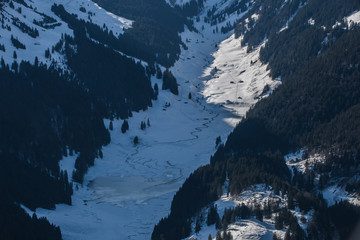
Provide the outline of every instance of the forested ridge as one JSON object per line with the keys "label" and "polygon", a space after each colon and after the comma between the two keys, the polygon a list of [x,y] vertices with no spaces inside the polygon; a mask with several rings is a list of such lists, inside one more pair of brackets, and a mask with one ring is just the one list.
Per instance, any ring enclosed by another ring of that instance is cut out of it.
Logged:
{"label": "forested ridge", "polygon": [[[155,75],[155,67],[145,68],[141,62],[136,62],[132,59],[117,52],[118,40],[112,33],[100,26],[81,20],[66,12],[62,5],[54,5],[51,10],[64,20],[74,32],[74,36],[62,35],[58,43],[45,51],[45,57],[53,61],[50,66],[42,63],[34,55],[34,63],[18,61],[15,51],[13,63],[6,62],[1,57],[0,76],[1,105],[0,126],[0,185],[3,190],[0,199],[2,204],[0,234],[0,239],[61,239],[61,233],[59,228],[51,224],[44,218],[31,217],[19,206],[22,204],[32,210],[40,208],[55,209],[55,204],[64,203],[71,205],[71,196],[73,192],[73,181],[81,184],[88,168],[94,164],[95,158],[102,158],[102,147],[110,142],[110,135],[103,122],[103,118],[128,118],[132,111],[143,110],[150,106],[155,95],[150,82],[150,75]],[[76,158],[74,172],[67,172],[59,169],[59,160],[70,155]],[[66,56],[66,69],[62,69],[52,60],[55,53]],[[22,44],[18,37],[12,37],[12,45]],[[33,10],[24,1],[17,1],[19,5]],[[26,34],[29,27],[21,24]],[[0,15],[4,27],[5,14]],[[10,1],[6,1],[4,4],[15,5]],[[1,47],[5,52],[5,46]],[[21,11],[20,7],[16,10]]]}
{"label": "forested ridge", "polygon": [[[360,98],[359,85],[360,73],[359,69],[360,59],[359,44],[360,30],[359,26],[348,24],[342,19],[360,7],[357,1],[320,1],[314,0],[305,2],[297,1],[290,1],[286,4],[282,1],[255,1],[253,7],[237,25],[235,32],[238,36],[245,34],[241,44],[247,45],[250,52],[267,38],[267,43],[260,51],[260,60],[269,64],[272,77],[281,79],[282,83],[269,97],[260,101],[250,109],[246,116],[228,137],[225,145],[221,145],[210,160],[210,164],[195,171],[186,181],[173,198],[171,213],[156,225],[151,239],[182,239],[199,230],[191,227],[201,210],[219,198],[222,193],[222,187],[227,176],[229,180],[229,193],[235,195],[255,184],[265,184],[272,187],[275,193],[279,192],[286,193],[289,198],[287,208],[283,211],[278,208],[270,208],[279,216],[275,220],[275,229],[288,228],[284,239],[330,239],[337,235],[340,239],[347,239],[350,235],[360,217],[359,208],[343,201],[330,207],[320,193],[327,186],[340,183],[337,179],[341,179],[341,187],[345,187],[347,191],[359,193],[359,183],[351,179],[359,174],[359,144],[358,119]],[[284,159],[285,154],[305,148],[306,154],[319,153],[325,155],[325,161],[304,174],[295,171],[292,178]],[[297,221],[287,217],[286,212],[297,207],[304,212],[314,209],[311,220],[304,232],[298,225]],[[267,209],[265,205],[259,209],[252,209],[250,215],[234,215],[243,219],[252,216],[260,220]],[[225,217],[215,224],[218,231],[226,233],[226,226],[230,220]],[[248,20],[254,13],[259,14],[258,19]],[[317,184],[314,180],[315,175],[321,176]],[[225,239],[229,237],[220,235],[216,238]],[[288,26],[282,30],[289,19]],[[278,221],[288,218],[284,223]],[[311,17],[315,24],[309,21]]]}
{"label": "forested ridge", "polygon": [[127,48],[124,52],[129,52],[129,55],[143,59],[149,62],[156,62],[166,67],[172,66],[179,56],[180,52],[180,46],[184,45],[178,33],[182,32],[184,29],[184,24],[191,28],[191,22],[188,21],[180,11],[171,7],[162,0],[146,1],[148,0],[96,0],[95,2],[114,13],[135,21],[133,24],[132,28],[125,30],[125,34],[119,37],[119,40],[127,44]]}
{"label": "forested ridge", "polygon": [[[347,240],[360,216],[359,208],[345,201],[329,206],[321,193],[324,188],[337,184],[349,193],[360,194],[359,168],[360,130],[358,123],[360,115],[360,45],[360,27],[346,22],[344,18],[360,8],[358,0],[295,0],[291,1],[273,0],[235,1],[222,11],[215,14],[216,8],[208,11],[204,21],[213,26],[225,21],[227,15],[249,11],[235,26],[236,37],[243,36],[242,43],[250,51],[267,41],[260,52],[260,60],[269,66],[271,76],[282,82],[279,88],[251,108],[244,119],[229,136],[225,144],[219,144],[209,163],[192,173],[175,195],[171,207],[171,212],[154,227],[152,239],[182,239],[201,229],[200,219],[208,225],[214,225],[219,232],[216,239],[231,239],[226,232],[229,224],[239,219],[255,218],[261,221],[275,213],[275,229],[287,229],[285,239],[330,239],[336,237]],[[162,89],[169,89],[173,94],[178,95],[177,81],[169,69],[179,57],[181,47],[186,48],[179,35],[186,27],[194,31],[190,17],[195,16],[203,9],[204,0],[193,0],[183,6],[170,7],[164,0],[95,0],[99,5],[119,15],[134,20],[133,27],[124,30],[124,34],[116,36],[105,26],[99,26],[67,12],[63,5],[53,5],[51,10],[73,30],[74,36],[63,34],[58,43],[45,51],[44,57],[52,62],[57,54],[64,56],[66,62],[63,70],[57,64],[44,65],[34,55],[34,64],[17,60],[17,51],[26,51],[27,43],[17,36],[11,35],[11,43],[15,48],[12,63],[0,60],[0,186],[4,193],[0,195],[0,239],[61,239],[60,229],[43,218],[28,215],[21,205],[33,210],[39,207],[53,209],[59,203],[71,204],[73,181],[80,185],[89,167],[93,166],[96,158],[102,158],[102,147],[110,143],[110,135],[102,119],[123,119],[122,134],[130,128],[126,118],[132,117],[132,111],[146,110],[157,97],[159,89],[157,84],[152,88],[150,78],[156,74],[158,79],[163,78]],[[287,195],[286,207],[274,202],[263,205],[250,206],[242,205],[227,210],[221,219],[213,203],[222,195],[225,181],[230,195],[235,195],[256,184],[270,185],[275,194]],[[317,153],[324,156],[324,162],[315,164],[304,173],[288,168],[283,157],[300,149],[304,150],[303,159]],[[32,38],[39,38],[39,30],[28,26],[16,18],[4,21],[4,14],[0,14],[2,29],[14,27]],[[74,173],[61,171],[58,161],[70,155],[76,158]],[[297,219],[290,212],[295,209],[311,214],[312,218],[305,229],[301,228]],[[45,29],[54,29],[62,23],[44,14],[43,22],[33,20],[35,25]],[[14,9],[13,1],[7,0],[0,3],[0,13],[6,3]],[[203,208],[209,208],[207,216],[198,216]],[[230,25],[219,30],[224,33],[230,31],[234,26]],[[18,4],[30,9],[23,0],[13,0]],[[0,44],[0,53],[6,51],[7,46]],[[168,68],[163,73],[158,64]],[[14,11],[22,14],[21,6]],[[139,144],[137,135],[133,144]],[[147,126],[142,121],[141,130]],[[84,7],[78,11],[88,11]],[[112,131],[112,121],[108,127]],[[137,57],[139,61],[127,56]]]}

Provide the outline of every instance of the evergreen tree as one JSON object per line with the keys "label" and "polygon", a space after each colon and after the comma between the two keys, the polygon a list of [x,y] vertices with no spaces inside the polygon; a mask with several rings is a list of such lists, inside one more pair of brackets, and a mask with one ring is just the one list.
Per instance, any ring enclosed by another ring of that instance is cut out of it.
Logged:
{"label": "evergreen tree", "polygon": [[113,122],[111,120],[109,124],[109,128],[112,132],[113,128]]}
{"label": "evergreen tree", "polygon": [[159,66],[160,65],[156,65],[156,77],[157,79],[161,79],[162,77],[162,72]]}
{"label": "evergreen tree", "polygon": [[255,213],[256,219],[260,220],[258,221],[263,221],[263,213],[261,209],[259,204],[256,204],[255,209]]}
{"label": "evergreen tree", "polygon": [[293,210],[295,207],[294,202],[293,195],[291,191],[289,191],[288,194],[288,201],[287,199],[288,209],[289,209]]}
{"label": "evergreen tree", "polygon": [[276,217],[275,215],[275,229],[279,230],[283,229],[283,222],[282,218],[280,214],[279,213]]}
{"label": "evergreen tree", "polygon": [[138,136],[135,136],[133,141],[136,146],[139,142]]}
{"label": "evergreen tree", "polygon": [[218,147],[221,142],[221,138],[219,135],[216,139],[216,143],[215,147]]}
{"label": "evergreen tree", "polygon": [[171,72],[168,69],[164,71],[163,76],[163,80],[162,89],[164,90],[169,89],[173,94],[178,95],[178,87],[176,79]]}
{"label": "evergreen tree", "polygon": [[198,233],[201,229],[201,224],[199,218],[197,218],[195,226],[195,232]]}
{"label": "evergreen tree", "polygon": [[50,58],[50,52],[49,48],[45,50],[45,56],[46,58]]}
{"label": "evergreen tree", "polygon": [[127,120],[124,120],[122,125],[121,128],[122,133],[124,133],[129,129],[129,125]]}
{"label": "evergreen tree", "polygon": [[15,50],[13,53],[13,58],[16,59],[17,59],[17,54]]}
{"label": "evergreen tree", "polygon": [[222,222],[218,214],[216,219],[215,226],[217,230],[223,229],[222,228]]}
{"label": "evergreen tree", "polygon": [[154,85],[154,93],[155,101],[157,99],[159,92],[158,84],[156,82]]}
{"label": "evergreen tree", "polygon": [[143,121],[141,121],[140,128],[142,130],[146,129],[146,123]]}

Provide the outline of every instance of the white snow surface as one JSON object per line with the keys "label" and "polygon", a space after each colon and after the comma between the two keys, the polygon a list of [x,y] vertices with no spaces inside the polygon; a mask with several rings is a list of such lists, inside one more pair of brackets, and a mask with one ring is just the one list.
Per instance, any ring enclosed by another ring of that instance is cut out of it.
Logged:
{"label": "white snow surface", "polygon": [[[102,8],[97,4],[90,0],[64,0],[59,2],[64,5],[64,8],[69,12],[77,15],[79,19],[84,19],[82,20],[89,21],[101,27],[107,26],[108,30],[111,30],[115,36],[118,36],[124,32],[123,30],[131,27],[133,22],[133,21],[116,15],[110,12],[109,12]],[[86,10],[86,12],[79,11],[80,7],[84,7]]]}
{"label": "white snow surface", "polygon": [[325,160],[325,156],[322,154],[317,153],[313,154],[311,154],[308,158],[304,159],[303,158],[304,150],[302,149],[294,153],[290,153],[284,157],[287,165],[292,172],[293,167],[297,169],[299,172],[304,173],[302,174],[307,173],[307,170],[312,170],[316,163],[323,163]]}
{"label": "white snow surface", "polygon": [[[45,58],[45,50],[50,49],[60,40],[62,34],[67,34],[73,37],[73,31],[68,27],[67,23],[64,22],[51,11],[52,4],[62,4],[66,11],[77,15],[79,19],[84,19],[100,26],[100,27],[107,26],[108,30],[112,30],[116,36],[123,33],[123,29],[131,27],[132,21],[115,15],[104,10],[93,2],[89,0],[23,0],[30,7],[28,8],[23,5],[13,1],[14,9],[9,7],[9,3],[5,3],[3,10],[5,25],[10,26],[11,30],[1,28],[0,37],[0,43],[5,46],[5,52],[0,52],[6,63],[10,65],[15,61],[19,63],[22,61],[28,61],[34,64],[35,56],[37,56],[39,61],[49,66],[54,61],[56,65],[62,69],[67,69],[65,57],[57,52],[51,53],[51,59]],[[12,24],[13,18],[17,18],[31,28],[38,30],[39,36],[35,38],[31,37]],[[44,14],[52,18],[56,19],[57,23],[62,24],[52,29],[47,29],[39,26],[33,23],[34,20],[41,21],[44,17],[40,14]],[[12,35],[25,45],[27,49],[17,49],[12,45],[11,40]],[[86,13],[79,11],[80,7],[85,7]],[[15,50],[17,54],[17,59],[12,58]],[[21,7],[21,14],[16,10]],[[89,12],[94,13],[90,17]]]}
{"label": "white snow surface", "polygon": [[174,5],[182,6],[186,4],[191,2],[191,0],[164,0],[171,6],[176,6]]}
{"label": "white snow surface", "polygon": [[[274,194],[272,188],[263,184],[257,184],[250,187],[245,190],[238,195],[234,196],[229,196],[225,194],[217,201],[214,203],[217,207],[220,218],[224,215],[225,209],[233,208],[244,203],[247,206],[254,206],[257,204],[264,205],[268,200],[280,202],[280,207],[286,205],[287,201],[287,196],[282,196]],[[274,215],[269,219],[264,218],[263,222],[253,218],[247,219],[236,219],[235,223],[228,226],[228,232],[230,232],[234,239],[260,239],[264,240],[268,239],[272,239],[274,232],[278,237],[284,236],[286,229],[280,230],[275,230],[274,225]],[[217,231],[215,225],[207,226],[205,220],[202,224],[201,230],[198,234],[194,233],[193,237],[200,240],[209,238],[208,237],[210,233],[213,239],[215,239]],[[206,208],[203,212],[204,219],[206,219],[208,209]]]}
{"label": "white snow surface", "polygon": [[360,10],[356,10],[358,11],[353,12],[350,16],[346,17],[345,18],[346,21],[349,27],[352,24],[359,24],[360,22]]}
{"label": "white snow surface", "polygon": [[[269,95],[280,83],[280,82],[270,78],[269,73],[266,69],[267,65],[260,62],[259,57],[260,46],[247,54],[247,47],[241,47],[241,39],[236,39],[234,34],[227,39],[221,42],[217,51],[213,53],[215,59],[211,65],[205,69],[203,76],[204,80],[206,80],[205,87],[202,94],[207,97],[207,103],[219,104],[230,111],[234,113],[235,116],[244,117],[249,108],[260,99]],[[239,121],[235,118],[228,121],[234,126]]]}
{"label": "white snow surface", "polygon": [[[85,176],[83,185],[75,185],[72,200],[72,206],[61,204],[57,205],[56,210],[36,209],[37,216],[46,216],[52,223],[60,226],[64,240],[81,239],[132,239],[150,239],[154,225],[162,218],[169,214],[171,201],[175,193],[189,175],[200,166],[209,163],[210,156],[215,152],[215,140],[218,135],[224,140],[250,106],[267,94],[279,83],[270,79],[265,65],[261,65],[259,60],[251,66],[250,61],[257,61],[259,48],[247,55],[246,48],[240,48],[239,41],[231,34],[212,33],[215,27],[203,22],[204,14],[219,0],[208,0],[199,22],[194,23],[199,33],[192,32],[187,29],[180,35],[189,49],[182,51],[179,61],[170,69],[177,79],[179,86],[179,95],[175,96],[168,91],[160,91],[158,98],[148,110],[135,113],[128,119],[130,128],[124,135],[120,131],[122,120],[113,120],[114,129],[111,133],[111,143],[103,148],[103,159],[96,159],[94,164]],[[68,157],[61,161],[61,168],[70,171],[76,159]],[[149,119],[151,126],[144,130],[140,130],[140,123]],[[243,98],[239,104],[233,98],[236,93]],[[161,80],[152,78],[152,83],[161,86]],[[261,95],[263,89],[266,84],[270,86],[269,91]],[[220,70],[214,75],[209,74],[215,66]],[[230,76],[244,83],[233,84]],[[134,145],[133,140],[136,135],[139,139],[139,145]],[[242,16],[235,13],[232,17],[234,21]],[[109,126],[110,120],[104,119],[105,125]],[[235,203],[223,200],[224,205]],[[192,99],[188,99],[188,92],[192,92]],[[226,100],[234,101],[234,105]],[[237,91],[233,90],[238,84]]]}
{"label": "white snow surface", "polygon": [[358,206],[360,206],[360,197],[355,194],[351,194],[347,192],[344,188],[336,185],[334,185],[329,187],[328,187],[322,191],[323,196],[326,200],[329,206],[336,204],[338,202],[343,201],[347,201],[352,204]]}
{"label": "white snow surface", "polygon": [[[312,170],[315,164],[319,164],[324,163],[326,157],[322,154],[317,154],[319,153],[312,154],[306,158],[303,158],[304,150],[305,149],[301,149],[296,152],[290,153],[284,157],[286,163],[293,175],[294,167],[298,171],[303,174],[307,174],[311,170]],[[321,191],[320,191],[327,202],[329,206],[333,205],[341,201],[347,201],[354,205],[360,206],[360,197],[356,194],[352,194],[346,191],[344,187],[335,184],[328,187]],[[315,174],[315,184],[319,179],[319,174]]]}

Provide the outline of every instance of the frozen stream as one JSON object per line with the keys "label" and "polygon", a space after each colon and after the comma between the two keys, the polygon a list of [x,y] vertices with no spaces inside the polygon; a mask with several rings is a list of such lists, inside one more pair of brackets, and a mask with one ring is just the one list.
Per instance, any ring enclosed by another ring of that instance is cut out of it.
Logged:
{"label": "frozen stream", "polygon": [[[124,134],[121,133],[122,120],[114,120],[113,125],[114,129],[111,133],[111,143],[103,148],[103,159],[96,159],[94,164],[85,176],[83,185],[74,186],[73,206],[61,204],[56,206],[56,210],[36,209],[37,216],[45,216],[53,223],[60,226],[64,240],[82,239],[91,240],[131,239],[138,240],[150,239],[154,225],[163,217],[168,216],[172,198],[189,174],[202,165],[209,163],[210,156],[215,152],[215,139],[219,136],[224,140],[249,107],[260,98],[264,87],[268,84],[272,89],[277,84],[267,76],[266,67],[258,63],[250,65],[250,61],[257,59],[258,49],[247,55],[245,48],[240,48],[239,40],[230,35],[214,34],[210,26],[198,34],[187,30],[181,35],[189,50],[182,50],[179,61],[171,69],[179,84],[179,96],[175,96],[168,91],[160,91],[158,98],[147,111],[135,113],[129,120],[130,130]],[[71,173],[76,156],[64,158],[59,165]],[[149,119],[150,125],[144,130],[140,130],[140,123]],[[136,135],[139,139],[139,145],[134,145],[133,140]],[[153,84],[157,83],[161,89],[161,81],[153,78]],[[204,23],[200,21],[195,25],[199,30]],[[109,126],[109,120],[105,120],[105,126]],[[187,98],[190,91],[193,98]],[[218,72],[211,71],[216,67]]]}
{"label": "frozen stream", "polygon": [[[113,122],[114,129],[111,133],[111,143],[103,148],[104,159],[96,159],[95,166],[91,167],[85,177],[84,184],[74,188],[73,205],[69,206],[61,204],[56,206],[56,210],[36,209],[37,216],[45,216],[53,223],[60,226],[65,240],[80,239],[136,239],[141,240],[150,238],[154,225],[163,217],[168,216],[172,197],[190,173],[200,166],[208,163],[211,155],[215,150],[215,138],[220,135],[223,140],[229,134],[233,127],[223,120],[224,118],[233,119],[234,115],[216,104],[207,104],[205,98],[194,88],[194,83],[201,85],[204,67],[213,60],[210,53],[215,50],[213,42],[207,41],[202,44],[203,48],[183,52],[181,59],[172,70],[180,85],[180,93],[177,97],[166,91],[160,91],[159,97],[147,111],[136,113],[129,120],[130,130],[124,134],[121,133],[122,120],[117,120]],[[61,163],[62,168],[71,172],[76,156],[65,158]],[[149,120],[151,126],[144,130],[140,130],[140,122]],[[135,146],[133,140],[135,136],[139,136],[139,144]],[[154,78],[153,83],[157,82],[161,89],[161,81]],[[191,90],[193,98],[188,100],[188,94]],[[105,124],[109,127],[109,120],[105,120]],[[170,106],[166,108],[165,104],[170,102]],[[197,34],[193,37],[202,37]]]}

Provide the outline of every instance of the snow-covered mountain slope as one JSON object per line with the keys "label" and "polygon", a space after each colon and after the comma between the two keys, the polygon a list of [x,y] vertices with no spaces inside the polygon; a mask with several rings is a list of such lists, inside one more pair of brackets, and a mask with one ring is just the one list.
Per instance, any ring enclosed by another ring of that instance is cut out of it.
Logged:
{"label": "snow-covered mountain slope", "polygon": [[[221,220],[223,219],[227,210],[232,209],[243,207],[245,206],[254,209],[258,206],[263,209],[270,205],[273,209],[277,208],[276,213],[270,213],[270,215],[265,217],[263,215],[261,221],[253,216],[245,219],[237,216],[235,216],[234,222],[230,223],[227,228],[227,233],[230,233],[234,239],[273,239],[274,234],[281,239],[283,239],[285,235],[286,229],[275,229],[275,218],[278,214],[281,208],[287,207],[288,195],[276,194],[272,188],[263,184],[257,184],[246,189],[239,194],[234,196],[230,196],[225,193],[214,204]],[[203,221],[200,221],[201,224],[200,231],[191,235],[196,239],[207,239],[211,235],[211,239],[215,239],[220,229],[216,229],[216,224],[207,225],[207,217],[210,208],[206,207],[201,211],[200,215],[202,215]],[[307,224],[311,218],[311,211],[307,213],[303,213],[298,209],[290,211],[292,215],[302,221],[301,227],[306,230]],[[201,217],[197,216],[194,220],[193,229],[195,229],[195,222]]]}
{"label": "snow-covered mountain slope", "polygon": [[[178,62],[170,69],[176,78],[179,85],[179,97],[167,91],[160,91],[159,97],[147,111],[136,113],[128,120],[131,129],[123,135],[120,131],[122,120],[114,120],[110,144],[103,148],[103,159],[96,159],[94,166],[90,168],[84,179],[84,184],[76,186],[72,200],[74,206],[58,205],[55,211],[42,209],[36,209],[37,216],[45,216],[52,222],[60,226],[65,239],[149,239],[154,226],[162,217],[168,215],[172,197],[190,173],[200,166],[208,163],[209,159],[215,148],[215,138],[219,136],[224,140],[249,107],[260,98],[253,98],[260,95],[265,85],[271,83],[264,66],[255,71],[256,63],[250,66],[249,61],[256,59],[258,52],[246,53],[245,49],[235,44],[236,40],[231,33],[224,34],[214,31],[215,28],[204,22],[203,17],[216,1],[208,1],[199,21],[195,25],[199,30],[198,34],[187,29],[181,36],[188,49],[183,49]],[[229,110],[227,102],[223,108],[220,101],[212,101],[214,94],[224,94],[223,99],[227,99],[234,94],[234,90],[228,91],[234,85],[225,73],[221,78],[222,82],[213,89],[211,85],[216,79],[206,77],[208,71],[216,65],[223,71],[226,63],[226,72],[241,69],[248,70],[241,78],[245,83],[237,88],[239,92],[252,91],[242,101],[241,110],[236,116],[237,105]],[[59,165],[72,170],[75,157],[67,157]],[[241,53],[245,60],[232,64],[228,60],[235,59],[237,53]],[[140,129],[141,121],[147,122],[148,118],[151,125],[144,130]],[[151,83],[161,85],[161,81],[153,77]],[[140,141],[136,146],[133,141],[136,135]],[[226,51],[229,57],[222,56],[221,51]],[[109,126],[111,120],[105,120],[105,125]],[[239,50],[232,55],[229,50]],[[190,92],[193,98],[188,98]]]}
{"label": "snow-covered mountain slope", "polygon": [[[267,66],[259,61],[259,56],[260,46],[248,53],[246,47],[241,47],[241,39],[236,39],[233,34],[232,36],[220,43],[218,49],[213,55],[215,59],[213,63],[205,70],[203,76],[206,81],[203,93],[207,98],[207,102],[215,104],[219,104],[231,111],[237,116],[244,117],[248,109],[260,99],[267,96],[280,84],[280,81],[274,80],[269,77],[269,71],[266,70]],[[235,126],[237,121],[231,123]]]}
{"label": "snow-covered mountain slope", "polygon": [[[356,19],[358,4],[354,2],[344,6],[341,1],[335,1],[328,4],[320,1],[284,1],[255,1],[256,6],[250,10],[237,26],[237,35],[245,34],[242,43],[255,56],[246,59],[247,65],[241,64],[238,70],[230,64],[242,62],[235,56],[224,62],[225,58],[238,50],[241,56],[241,44],[234,38],[223,40],[218,49],[213,55],[214,59],[205,69],[203,77],[212,78],[207,86],[205,82],[202,93],[207,96],[208,102],[226,104],[230,107],[238,100],[239,92],[237,84],[241,80],[241,74],[251,73],[248,84],[256,77],[249,65],[253,65],[261,45],[266,40],[265,46],[261,51],[261,61],[270,64],[272,76],[282,80],[284,84],[269,97],[254,107],[249,113],[247,119],[237,126],[224,147],[219,149],[211,160],[211,164],[205,168],[199,168],[186,182],[174,197],[171,214],[157,224],[153,232],[153,239],[170,239],[183,238],[198,230],[197,212],[219,196],[219,181],[223,181],[226,170],[230,181],[230,193],[241,194],[248,185],[263,182],[278,187],[282,181],[282,188],[290,194],[288,210],[298,206],[303,214],[308,213],[308,218],[302,216],[292,220],[294,224],[286,224],[288,236],[301,239],[319,234],[323,235],[342,234],[345,228],[336,216],[343,210],[357,209],[358,192],[358,146],[356,121],[349,120],[351,116],[357,116],[358,108],[350,108],[351,103],[358,107],[359,101],[359,92],[351,87],[357,82],[358,70],[359,59],[355,56],[359,50],[356,40],[359,33],[359,26],[346,27],[350,22],[348,18]],[[307,146],[314,152],[323,152],[320,154],[311,154],[303,159],[283,161],[283,154]],[[333,106],[346,101],[336,99],[346,99],[346,89],[330,93],[328,89],[341,87],[345,81],[349,86],[349,95],[357,95],[349,105],[342,105],[335,112]],[[255,89],[244,88],[248,100],[268,92],[279,83],[268,78],[272,86]],[[342,22],[341,27],[333,31],[331,27],[335,19]],[[335,45],[321,43],[331,36]],[[321,227],[321,221],[326,222],[326,226],[333,225],[332,229]],[[266,235],[266,231],[257,230],[265,237],[271,238],[272,234]],[[258,74],[260,79],[266,79],[266,71]],[[323,84],[329,80],[330,72],[333,80],[327,87]],[[308,227],[301,225],[311,218],[311,223]],[[198,237],[205,240],[208,236],[208,232]],[[348,108],[349,114],[345,115],[339,113]],[[216,33],[216,24],[209,29]],[[288,167],[293,170],[293,179],[291,177]],[[344,128],[334,135],[333,130]],[[214,176],[209,181],[205,176]],[[258,64],[254,70],[262,69]],[[357,70],[349,71],[355,65]],[[333,124],[327,124],[334,117]],[[359,218],[358,213],[352,222]],[[314,167],[315,174],[309,170]],[[344,186],[352,195],[346,193]],[[344,202],[336,203],[342,200],[349,200]],[[200,223],[204,221],[200,215]],[[235,227],[230,225],[229,231]],[[342,9],[335,14],[336,9]],[[268,151],[272,151],[271,158]],[[340,67],[343,62],[347,64]],[[319,79],[319,84],[314,83]],[[285,10],[281,11],[283,5]]]}
{"label": "snow-covered mountain slope", "polygon": [[[324,188],[319,186],[324,183],[320,183],[320,175],[314,171],[314,168],[318,168],[323,165],[326,160],[326,156],[322,154],[311,154],[307,156],[304,150],[300,150],[294,153],[291,153],[285,156],[285,161],[290,170],[292,174],[292,178],[294,178],[294,170],[301,174],[305,176],[312,176],[314,179],[314,184],[320,188],[318,192],[322,194],[328,205],[331,206],[337,203],[342,201],[346,201],[356,206],[360,206],[360,199],[357,193],[349,193],[345,188],[342,183],[343,179],[329,179],[329,184]],[[350,181],[356,181],[359,177],[358,175],[354,175]]]}
{"label": "snow-covered mountain slope", "polygon": [[[63,21],[50,10],[53,4],[62,4],[68,12],[77,15],[78,19],[82,19],[96,24],[113,32],[116,36],[123,33],[123,29],[131,27],[132,21],[115,15],[106,11],[90,0],[79,0],[73,1],[69,0],[65,1],[55,0],[46,1],[42,0],[24,0],[24,4],[13,1],[3,3],[3,5],[0,17],[2,22],[2,30],[0,36],[0,44],[5,46],[5,51],[1,52],[1,56],[5,61],[5,63],[10,65],[14,62],[28,61],[34,63],[36,56],[39,62],[49,65],[53,63],[62,68],[66,68],[66,61],[63,55],[51,50],[59,41],[64,33],[73,37],[73,30],[68,27],[68,24]],[[25,46],[21,48],[15,47],[11,37],[16,39]],[[49,49],[51,52],[51,57],[45,57],[45,51]],[[14,59],[14,52],[18,56]]]}

